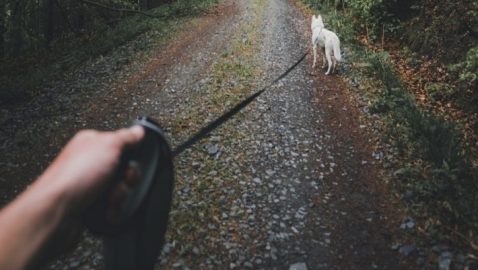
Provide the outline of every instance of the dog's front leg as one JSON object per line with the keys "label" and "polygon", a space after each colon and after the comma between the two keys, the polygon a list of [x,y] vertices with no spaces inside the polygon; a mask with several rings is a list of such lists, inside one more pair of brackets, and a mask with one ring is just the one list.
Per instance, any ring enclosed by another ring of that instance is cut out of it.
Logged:
{"label": "dog's front leg", "polygon": [[323,70],[326,66],[326,51],[324,46],[322,55],[323,57],[323,63],[322,68]]}

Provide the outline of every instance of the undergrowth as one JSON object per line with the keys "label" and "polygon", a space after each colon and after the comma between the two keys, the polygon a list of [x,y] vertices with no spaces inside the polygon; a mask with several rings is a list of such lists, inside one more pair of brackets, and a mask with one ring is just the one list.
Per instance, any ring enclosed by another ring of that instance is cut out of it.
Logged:
{"label": "undergrowth", "polygon": [[[315,12],[323,13],[326,28],[337,32],[342,42],[350,52],[346,59],[348,63],[360,63],[361,68],[350,71],[348,75],[374,81],[372,89],[366,88],[362,94],[372,99],[368,112],[379,116],[385,127],[384,139],[392,143],[399,154],[399,162],[396,166],[392,185],[401,193],[409,210],[409,214],[414,216],[424,224],[425,234],[429,236],[429,240],[445,240],[458,244],[464,244],[469,248],[474,241],[473,237],[478,231],[478,172],[473,168],[470,156],[463,144],[463,136],[455,125],[417,105],[415,98],[405,87],[385,52],[374,52],[359,44],[356,40],[360,27],[354,28],[354,19],[346,12],[340,12],[336,9],[312,0],[301,0]],[[463,84],[476,86],[476,52],[472,49],[468,54],[467,61],[452,68],[465,72],[461,79]],[[460,235],[458,242],[456,235]]]}
{"label": "undergrowth", "polygon": [[[409,164],[404,166],[397,174],[397,185],[403,192],[410,191],[415,192],[414,204],[411,209],[416,210],[416,216],[426,212],[428,218],[425,222],[431,226],[445,226],[453,228],[458,226],[464,231],[478,231],[478,178],[472,168],[470,158],[462,142],[462,136],[454,125],[435,115],[418,107],[413,96],[406,90],[396,74],[386,54],[382,53],[369,53],[366,57],[371,64],[368,73],[381,81],[383,88],[370,108],[372,113],[380,114],[384,117],[388,131],[389,139],[400,150],[402,155]],[[410,166],[415,168],[410,171]],[[437,228],[429,228],[437,231]]]}
{"label": "undergrowth", "polygon": [[[203,13],[210,6],[217,2],[217,0],[199,0],[195,1],[179,0],[148,11],[152,15],[158,18],[152,18],[141,15],[133,15],[125,18],[113,25],[104,23],[97,26],[96,31],[86,33],[76,36],[68,36],[51,44],[50,48],[24,55],[20,57],[7,57],[0,60],[0,104],[13,104],[26,101],[40,92],[42,86],[53,80],[64,78],[68,72],[72,71],[86,61],[103,55],[145,33],[153,31],[152,37],[158,42],[169,38],[177,28],[180,22]],[[154,44],[146,45],[146,47]]]}

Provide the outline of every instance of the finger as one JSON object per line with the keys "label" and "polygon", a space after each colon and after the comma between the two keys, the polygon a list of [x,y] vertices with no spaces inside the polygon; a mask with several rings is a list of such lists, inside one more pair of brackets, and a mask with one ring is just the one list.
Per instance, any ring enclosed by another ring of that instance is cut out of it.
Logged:
{"label": "finger", "polygon": [[119,130],[115,132],[115,135],[123,146],[128,146],[138,144],[144,137],[145,132],[142,126],[138,125],[136,125],[129,128],[124,128]]}
{"label": "finger", "polygon": [[123,181],[120,181],[113,189],[110,194],[109,199],[110,205],[121,205],[121,204],[126,198],[127,197],[130,190],[129,186]]}
{"label": "finger", "polygon": [[127,186],[132,188],[133,187],[137,185],[140,182],[141,178],[141,173],[137,165],[138,164],[134,162],[130,162],[126,170],[124,181]]}
{"label": "finger", "polygon": [[118,222],[121,216],[121,209],[124,202],[128,196],[130,190],[127,185],[123,182],[120,182],[113,190],[110,194],[109,197],[109,206],[107,212],[107,219],[110,223],[114,224]]}

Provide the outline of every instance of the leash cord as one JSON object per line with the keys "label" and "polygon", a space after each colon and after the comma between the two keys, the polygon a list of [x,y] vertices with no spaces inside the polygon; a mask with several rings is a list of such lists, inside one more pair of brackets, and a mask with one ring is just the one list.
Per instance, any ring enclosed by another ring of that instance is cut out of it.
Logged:
{"label": "leash cord", "polygon": [[285,77],[293,70],[304,60],[308,53],[309,52],[305,52],[302,56],[296,63],[291,66],[283,73],[265,87],[251,95],[245,99],[225,113],[215,120],[204,127],[195,134],[188,139],[173,150],[172,155],[174,157],[178,155],[201,139],[234,116],[236,114],[254,100],[266,90],[273,85]]}

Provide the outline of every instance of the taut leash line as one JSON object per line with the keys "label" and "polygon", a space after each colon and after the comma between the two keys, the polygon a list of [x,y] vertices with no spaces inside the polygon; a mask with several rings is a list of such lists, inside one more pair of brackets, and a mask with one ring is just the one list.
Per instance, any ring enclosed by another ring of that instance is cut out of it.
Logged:
{"label": "taut leash line", "polygon": [[264,92],[270,87],[285,77],[293,70],[304,60],[308,53],[309,52],[305,52],[298,61],[291,66],[283,73],[265,87],[251,95],[245,99],[225,113],[215,120],[204,127],[191,137],[187,140],[178,146],[173,150],[172,155],[174,157],[178,155],[191,146],[199,140],[203,138],[212,131],[227,121],[254,100],[260,95]]}

